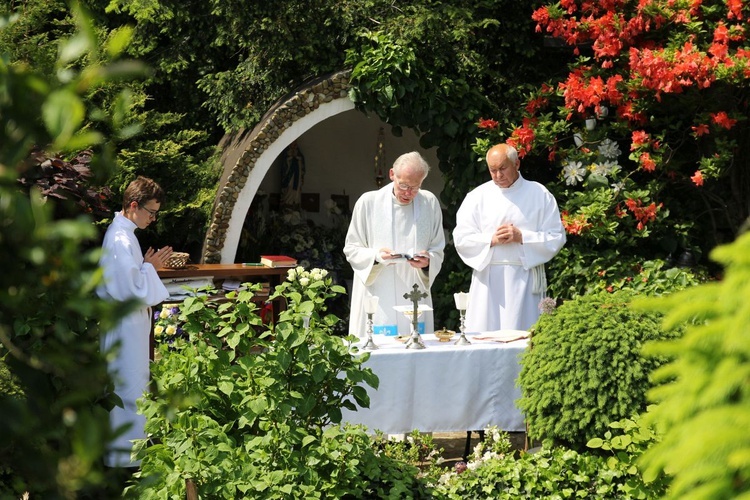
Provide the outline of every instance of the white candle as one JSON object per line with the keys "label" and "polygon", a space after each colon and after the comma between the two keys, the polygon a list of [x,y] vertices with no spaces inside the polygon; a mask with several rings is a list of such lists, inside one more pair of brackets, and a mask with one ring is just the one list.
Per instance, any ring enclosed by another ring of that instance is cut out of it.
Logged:
{"label": "white candle", "polygon": [[379,297],[375,296],[369,296],[365,298],[364,307],[365,313],[370,314],[376,314],[378,307]]}
{"label": "white candle", "polygon": [[469,294],[465,292],[454,293],[454,298],[457,309],[462,310],[466,310],[468,306],[469,298]]}

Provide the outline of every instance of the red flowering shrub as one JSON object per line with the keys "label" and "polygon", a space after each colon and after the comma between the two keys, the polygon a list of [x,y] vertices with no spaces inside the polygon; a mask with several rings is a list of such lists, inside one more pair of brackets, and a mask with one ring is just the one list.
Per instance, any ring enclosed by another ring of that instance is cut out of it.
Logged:
{"label": "red flowering shrub", "polygon": [[[549,186],[558,198],[569,239],[564,252],[552,264],[551,288],[562,296],[582,290],[577,284],[556,282],[555,267],[575,268],[564,259],[580,257],[578,272],[589,277],[588,269],[618,268],[622,279],[626,278],[628,262],[636,263],[656,258],[664,260],[686,249],[700,256],[722,240],[732,239],[748,214],[746,198],[750,192],[750,176],[742,172],[750,152],[750,143],[744,139],[750,103],[745,90],[750,82],[750,51],[747,47],[749,6],[738,0],[708,3],[695,0],[565,0],[538,8],[532,15],[537,31],[571,46],[573,58],[569,73],[544,84],[527,98],[522,123],[506,130],[481,128],[474,149],[479,155],[491,143],[505,141],[517,147],[521,156],[545,158],[560,169],[559,184]],[[626,157],[605,157],[615,149],[630,152]]]}

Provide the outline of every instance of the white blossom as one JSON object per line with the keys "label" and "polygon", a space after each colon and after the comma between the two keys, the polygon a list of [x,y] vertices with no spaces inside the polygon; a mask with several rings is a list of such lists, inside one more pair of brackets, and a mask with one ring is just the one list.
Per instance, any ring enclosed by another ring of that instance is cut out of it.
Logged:
{"label": "white blossom", "polygon": [[598,162],[591,165],[590,168],[591,173],[601,175],[606,177],[617,173],[620,169],[620,167],[616,161],[607,160],[603,162]]}
{"label": "white blossom", "polygon": [[620,149],[618,144],[608,138],[605,138],[598,147],[598,152],[604,157],[610,159],[616,159],[621,153]]}
{"label": "white blossom", "polygon": [[579,182],[583,182],[583,176],[585,175],[586,171],[581,162],[576,161],[574,162],[570,162],[564,165],[563,170],[563,175],[565,179],[567,185],[575,185]]}
{"label": "white blossom", "polygon": [[297,270],[293,268],[294,269],[289,269],[287,273],[287,280],[290,281],[294,281],[296,277],[297,274]]}
{"label": "white blossom", "polygon": [[299,279],[299,282],[303,287],[308,285],[310,281],[311,280],[307,277],[303,277]]}

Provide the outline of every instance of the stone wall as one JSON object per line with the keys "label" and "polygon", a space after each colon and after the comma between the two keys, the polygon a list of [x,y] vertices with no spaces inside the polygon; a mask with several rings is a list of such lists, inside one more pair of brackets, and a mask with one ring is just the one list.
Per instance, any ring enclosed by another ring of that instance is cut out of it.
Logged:
{"label": "stone wall", "polygon": [[[349,81],[350,71],[341,71],[295,93],[270,112],[255,128],[251,134],[248,146],[233,167],[226,180],[220,188],[203,248],[202,263],[220,263],[227,230],[239,195],[245,185],[259,158],[278,137],[296,121],[317,109],[321,105],[337,99],[348,98]],[[240,214],[244,221],[245,214]]]}

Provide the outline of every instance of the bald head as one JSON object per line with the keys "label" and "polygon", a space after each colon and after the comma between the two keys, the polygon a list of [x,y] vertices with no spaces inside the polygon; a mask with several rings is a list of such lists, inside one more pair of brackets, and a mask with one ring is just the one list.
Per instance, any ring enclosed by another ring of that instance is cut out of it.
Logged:
{"label": "bald head", "polygon": [[513,147],[507,144],[498,144],[489,149],[486,155],[486,160],[493,182],[498,186],[502,188],[510,187],[519,177],[520,162],[518,158],[517,150]]}

